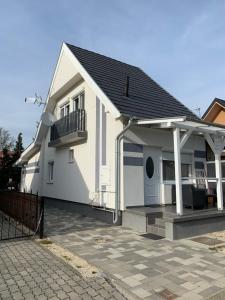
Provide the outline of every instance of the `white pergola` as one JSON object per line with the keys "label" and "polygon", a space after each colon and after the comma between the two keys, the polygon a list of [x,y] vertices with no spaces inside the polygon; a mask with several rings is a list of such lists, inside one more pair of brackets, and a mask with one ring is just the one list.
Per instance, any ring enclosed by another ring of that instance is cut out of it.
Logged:
{"label": "white pergola", "polygon": [[[223,210],[223,195],[222,178],[221,157],[221,153],[223,152],[225,145],[225,126],[221,126],[210,123],[207,123],[200,120],[191,120],[186,117],[176,117],[174,118],[146,119],[138,120],[137,123],[139,125],[146,126],[150,126],[156,128],[168,129],[172,129],[173,133],[174,154],[175,172],[176,198],[176,209],[177,215],[183,215],[183,207],[182,188],[181,165],[181,151],[185,144],[188,140],[191,134],[194,133],[204,136],[215,156],[216,185],[217,187],[217,206],[218,210]],[[181,138],[181,130],[183,134]]]}

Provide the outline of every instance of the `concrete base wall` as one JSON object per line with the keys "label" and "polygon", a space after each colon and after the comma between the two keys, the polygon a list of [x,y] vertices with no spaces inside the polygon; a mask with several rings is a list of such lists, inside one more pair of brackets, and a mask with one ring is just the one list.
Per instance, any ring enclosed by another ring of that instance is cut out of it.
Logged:
{"label": "concrete base wall", "polygon": [[170,220],[165,223],[166,233],[166,237],[170,240],[174,240],[191,237],[200,235],[205,234],[216,231],[220,231],[225,230],[225,212],[220,212],[222,213],[217,212],[217,214],[198,217],[192,217],[192,219],[187,219],[181,220],[175,220],[177,219]]}
{"label": "concrete base wall", "polygon": [[146,216],[137,214],[131,213],[127,211],[124,211],[122,215],[122,225],[123,227],[127,227],[132,229],[137,232],[146,233],[147,229],[147,221]]}
{"label": "concrete base wall", "polygon": [[119,218],[117,223],[113,224],[113,211],[98,209],[86,204],[79,203],[70,201],[53,198],[45,197],[45,206],[48,208],[56,208],[66,210],[70,212],[78,213],[88,217],[91,217],[107,223],[112,225],[121,225],[122,223],[122,214],[123,213],[119,212]]}

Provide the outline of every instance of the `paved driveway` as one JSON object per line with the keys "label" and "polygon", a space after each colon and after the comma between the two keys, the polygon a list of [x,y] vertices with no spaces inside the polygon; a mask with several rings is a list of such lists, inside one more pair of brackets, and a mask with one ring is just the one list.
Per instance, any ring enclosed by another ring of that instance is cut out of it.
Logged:
{"label": "paved driveway", "polygon": [[37,244],[37,243],[30,240],[19,240],[15,241],[10,241],[0,242],[0,299],[6,299],[13,300],[25,299],[29,300],[36,299],[40,300],[49,299],[55,300],[60,299],[74,299],[72,300],[89,299],[101,300],[108,299],[116,299],[121,300],[125,299],[120,293],[102,278],[96,277],[85,279],[78,274],[73,268],[66,264],[60,259],[57,258],[48,251]]}
{"label": "paved driveway", "polygon": [[130,230],[119,227],[110,226],[98,221],[66,211],[55,209],[49,209],[46,216],[47,224],[47,232],[50,238],[64,247],[73,252],[100,268],[119,283],[122,287],[128,289],[136,298],[147,299],[189,299],[193,300],[206,299],[222,291],[225,287],[225,257],[223,254],[212,252],[198,243],[190,241],[175,241],[171,242],[165,239],[159,240],[152,240],[141,236]]}

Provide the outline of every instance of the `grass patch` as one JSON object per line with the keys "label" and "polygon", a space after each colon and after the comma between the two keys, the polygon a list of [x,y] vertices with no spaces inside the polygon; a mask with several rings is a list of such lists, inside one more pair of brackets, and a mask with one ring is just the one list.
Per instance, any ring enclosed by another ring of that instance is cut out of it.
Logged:
{"label": "grass patch", "polygon": [[210,247],[207,249],[214,251],[221,250],[225,249],[225,245],[220,245],[218,246],[214,247]]}
{"label": "grass patch", "polygon": [[42,240],[38,243],[45,245],[53,244],[53,242],[49,240]]}
{"label": "grass patch", "polygon": [[71,258],[65,255],[62,257],[66,260],[71,261]]}
{"label": "grass patch", "polygon": [[215,247],[209,247],[208,249],[212,251],[216,251],[218,249]]}

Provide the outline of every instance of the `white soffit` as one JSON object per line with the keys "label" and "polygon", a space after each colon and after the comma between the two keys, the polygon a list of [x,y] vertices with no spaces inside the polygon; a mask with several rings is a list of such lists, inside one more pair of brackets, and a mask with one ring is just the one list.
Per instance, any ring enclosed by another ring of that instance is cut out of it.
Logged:
{"label": "white soffit", "polygon": [[136,121],[137,125],[150,125],[157,126],[160,128],[180,128],[186,130],[192,129],[193,132],[196,132],[204,134],[205,133],[220,135],[221,135],[225,136],[225,126],[216,126],[212,124],[204,122],[192,121],[186,119],[188,118],[180,116],[182,117],[173,118],[169,118],[149,119],[144,119]]}
{"label": "white soffit", "polygon": [[212,134],[221,135],[225,136],[225,127],[221,126],[215,126],[215,125],[202,122],[192,121],[185,121],[183,122],[175,122],[173,123],[175,127],[177,127],[185,129],[193,129],[193,131],[201,133],[207,133]]}

